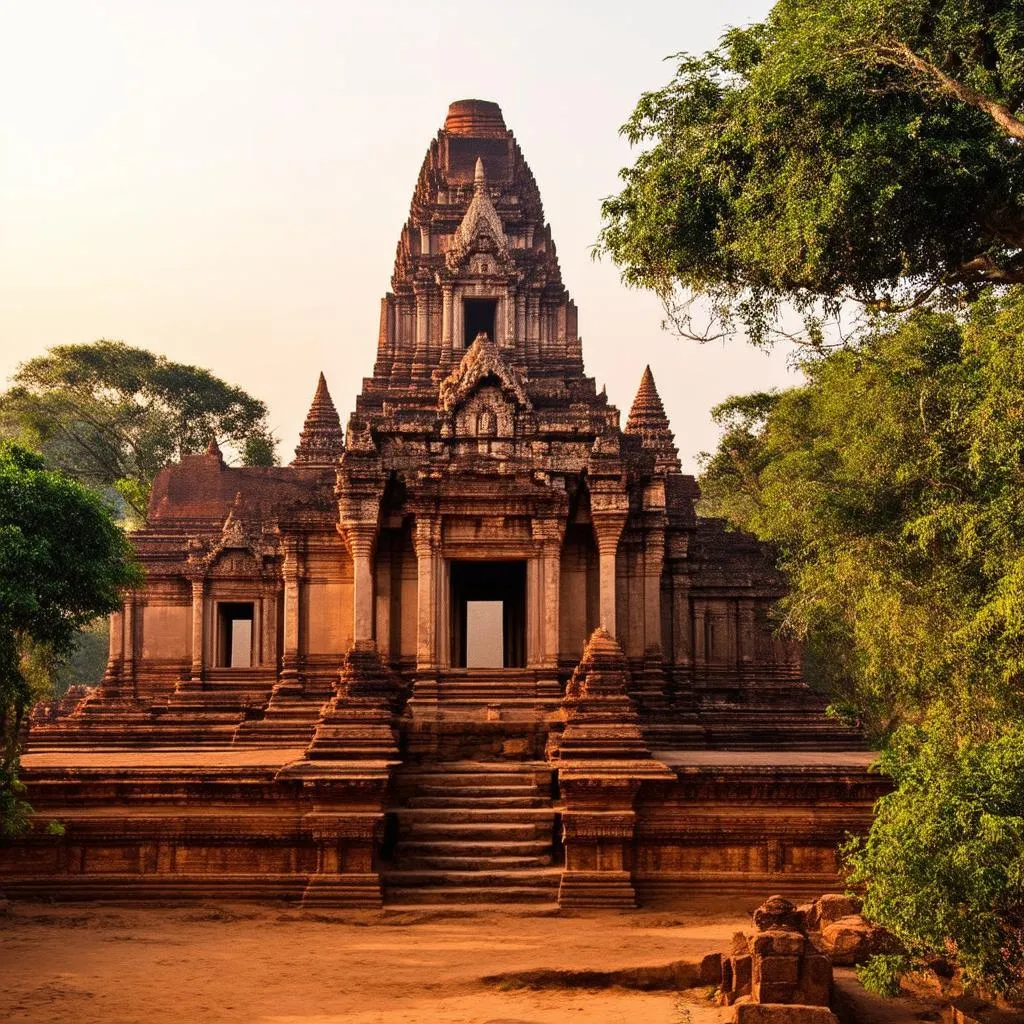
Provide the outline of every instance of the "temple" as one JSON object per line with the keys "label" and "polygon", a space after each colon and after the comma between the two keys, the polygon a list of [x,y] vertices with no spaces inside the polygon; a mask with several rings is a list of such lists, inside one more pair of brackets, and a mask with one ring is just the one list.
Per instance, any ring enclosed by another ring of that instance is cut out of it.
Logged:
{"label": "temple", "polygon": [[[8,894],[72,898],[285,897],[313,906],[488,902],[627,907],[659,895],[703,891],[819,892],[837,883],[836,843],[865,826],[881,787],[858,735],[824,713],[824,701],[802,682],[800,652],[773,632],[773,607],[786,588],[761,543],[696,515],[697,483],[684,473],[653,375],[645,369],[626,421],[585,371],[576,310],[565,287],[536,182],[496,103],[468,100],[454,103],[424,159],[382,307],[375,361],[344,427],[322,373],[291,465],[271,468],[230,468],[216,444],[159,473],[144,528],[133,536],[147,579],[112,619],[109,665],[103,682],[67,714],[34,719],[22,765],[38,825],[27,839],[0,846],[0,888]],[[54,818],[66,826],[61,838],[42,827]]]}

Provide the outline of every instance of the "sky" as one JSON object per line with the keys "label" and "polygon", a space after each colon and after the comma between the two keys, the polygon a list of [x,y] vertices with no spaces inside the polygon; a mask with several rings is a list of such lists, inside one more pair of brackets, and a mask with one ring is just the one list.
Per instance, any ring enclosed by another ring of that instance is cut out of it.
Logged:
{"label": "sky", "polygon": [[568,289],[577,302],[585,365],[626,416],[645,364],[650,362],[688,472],[718,438],[708,410],[730,394],[797,382],[784,350],[767,355],[738,340],[699,345],[663,331],[661,306],[651,294],[625,288],[613,263],[590,258],[601,224],[600,201],[617,190],[618,172],[634,156],[617,131],[642,93],[671,79],[671,53],[710,49],[728,26],[760,20],[772,5],[754,0],[721,0],[717,3],[527,0],[516,3],[311,0],[51,1],[0,4],[0,381],[4,386],[18,364],[57,344],[115,338],[209,370],[267,402],[283,462],[289,462],[321,369],[344,421],[375,358],[380,298],[389,287],[396,245],[424,154],[453,99],[478,98],[498,101],[538,181]]}

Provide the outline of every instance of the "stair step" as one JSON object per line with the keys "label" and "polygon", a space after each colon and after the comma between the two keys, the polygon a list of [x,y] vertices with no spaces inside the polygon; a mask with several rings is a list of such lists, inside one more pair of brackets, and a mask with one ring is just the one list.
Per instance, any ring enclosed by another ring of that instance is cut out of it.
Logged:
{"label": "stair step", "polygon": [[388,902],[381,911],[385,917],[411,913],[420,914],[440,915],[452,917],[487,915],[498,912],[506,916],[523,917],[551,917],[560,916],[562,912],[557,902],[508,901],[498,902],[473,902],[466,904],[450,903],[450,893],[426,890],[433,898],[433,902],[402,903]]}
{"label": "stair step", "polygon": [[454,809],[501,808],[515,809],[534,808],[542,808],[550,805],[550,800],[535,795],[529,796],[486,796],[460,797],[447,795],[411,796],[407,802],[407,808]]}
{"label": "stair step", "polygon": [[485,876],[491,875],[495,872],[544,869],[552,866],[552,858],[550,854],[529,856],[451,856],[428,854],[412,854],[404,853],[400,855],[402,870],[460,872],[475,872]]}
{"label": "stair step", "polygon": [[[444,773],[438,772],[406,773],[403,777],[407,783],[414,783],[421,792],[433,787],[443,787],[445,791],[455,788],[468,787],[488,788],[525,787],[534,788],[538,786],[537,772],[532,770],[521,772],[460,772]],[[549,772],[543,772],[543,784],[547,785]]]}
{"label": "stair step", "polygon": [[548,806],[542,807],[500,808],[440,807],[436,808],[408,807],[398,808],[394,811],[400,823],[422,821],[442,823],[510,824],[530,822],[547,823],[551,821],[556,813],[554,809]]}
{"label": "stair step", "polygon": [[385,897],[390,903],[439,905],[448,908],[454,903],[508,904],[525,903],[552,904],[557,892],[557,885],[550,888],[512,886],[480,887],[420,887],[390,886],[385,883]]}
{"label": "stair step", "polygon": [[442,855],[452,857],[515,857],[540,856],[549,852],[551,845],[550,840],[542,839],[512,841],[442,840],[431,840],[426,841],[404,840],[397,844],[396,855]]}
{"label": "stair step", "polygon": [[486,839],[505,840],[533,840],[551,837],[552,831],[550,826],[546,827],[535,824],[487,824],[483,825],[462,823],[440,824],[432,822],[423,822],[406,829],[400,828],[399,833],[403,838],[410,838],[420,841],[432,839],[449,840],[482,840]]}
{"label": "stair step", "polygon": [[399,886],[475,887],[530,886],[557,886],[562,874],[561,868],[543,867],[534,869],[479,871],[469,870],[408,869],[395,868],[382,872],[382,879],[386,885]]}

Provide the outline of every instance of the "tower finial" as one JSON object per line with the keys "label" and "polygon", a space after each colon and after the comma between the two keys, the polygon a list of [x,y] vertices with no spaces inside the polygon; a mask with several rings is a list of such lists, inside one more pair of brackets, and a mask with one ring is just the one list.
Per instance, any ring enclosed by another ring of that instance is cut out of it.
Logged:
{"label": "tower finial", "polygon": [[643,448],[654,453],[656,469],[660,472],[681,472],[681,466],[668,419],[656,387],[653,374],[648,363],[643,372],[640,384],[626,423],[625,433],[640,436]]}
{"label": "tower finial", "polygon": [[333,466],[344,450],[344,436],[339,417],[328,389],[325,377],[321,370],[313,399],[302,430],[293,465],[324,467]]}
{"label": "tower finial", "polygon": [[476,161],[474,173],[474,186],[478,188],[486,184],[486,179],[483,161],[481,157],[478,157]]}

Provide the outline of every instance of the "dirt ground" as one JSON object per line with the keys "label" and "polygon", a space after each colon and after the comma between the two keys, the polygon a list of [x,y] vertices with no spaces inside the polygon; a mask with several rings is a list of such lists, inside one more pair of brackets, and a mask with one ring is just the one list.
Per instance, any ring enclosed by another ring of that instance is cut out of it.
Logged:
{"label": "dirt ground", "polygon": [[581,980],[555,974],[521,977],[522,972],[605,971],[695,962],[749,924],[750,907],[736,903],[728,907],[623,913],[599,912],[552,916],[511,916],[490,912],[466,916],[419,913],[316,914],[264,906],[143,908],[20,904],[0,918],[0,1020],[7,1024],[91,1024],[177,1024],[233,1022],[260,1024],[422,1024],[436,1022],[484,1024],[613,1024],[722,1024],[732,1014],[708,1004],[703,990],[641,992],[597,975]]}

